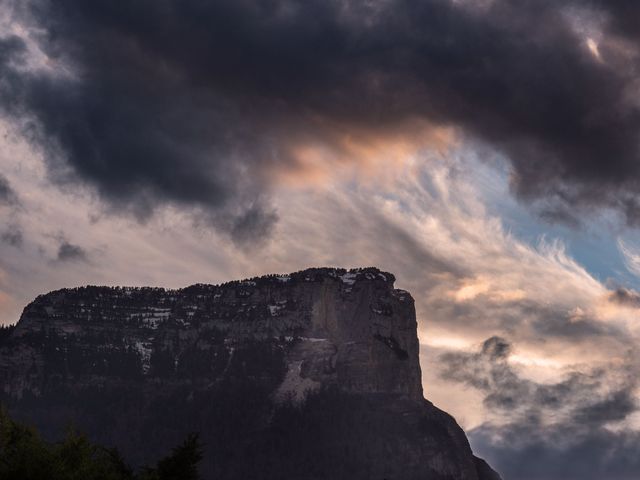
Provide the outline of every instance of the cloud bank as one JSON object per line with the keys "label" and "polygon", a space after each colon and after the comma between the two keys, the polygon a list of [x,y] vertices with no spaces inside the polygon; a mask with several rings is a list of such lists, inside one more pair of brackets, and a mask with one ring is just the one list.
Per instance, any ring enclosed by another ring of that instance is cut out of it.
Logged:
{"label": "cloud bank", "polygon": [[593,207],[612,208],[635,226],[640,202],[636,194],[640,176],[637,139],[640,125],[635,74],[638,65],[637,34],[628,19],[636,18],[638,7],[628,2],[566,1],[358,0],[265,1],[137,0],[133,2],[62,0],[2,1],[15,31],[0,41],[0,102],[4,113],[14,119],[45,150],[51,177],[59,182],[80,182],[92,186],[111,208],[146,220],[159,205],[171,204],[203,211],[213,226],[243,239],[255,224],[257,237],[265,234],[276,219],[268,195],[282,172],[296,176],[309,170],[314,162],[361,161],[363,151],[380,149],[381,140],[401,136],[404,147],[422,143],[431,129],[444,127],[506,156],[512,167],[512,190],[552,221],[577,222],[582,212]]}
{"label": "cloud bank", "polygon": [[628,428],[625,422],[638,413],[637,390],[637,366],[630,356],[622,363],[613,362],[597,367],[576,366],[559,380],[552,382],[537,382],[524,377],[522,371],[508,359],[513,346],[500,337],[491,337],[474,353],[448,353],[443,355],[441,375],[448,379],[466,384],[484,393],[483,403],[490,413],[489,420],[469,433],[476,450],[486,455],[499,466],[504,477],[525,480],[585,479],[594,480],[603,478],[630,479],[635,478],[640,467],[639,452],[640,431]]}

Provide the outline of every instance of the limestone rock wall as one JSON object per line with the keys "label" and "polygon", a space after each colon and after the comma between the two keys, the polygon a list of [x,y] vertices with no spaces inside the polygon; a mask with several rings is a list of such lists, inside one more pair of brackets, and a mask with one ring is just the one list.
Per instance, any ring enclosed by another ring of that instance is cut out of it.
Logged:
{"label": "limestone rock wall", "polygon": [[[60,290],[41,296],[27,306],[13,332],[0,343],[0,396],[17,415],[32,420],[53,437],[65,421],[73,421],[103,442],[111,442],[143,462],[192,427],[205,430],[212,445],[231,435],[241,448],[249,448],[242,430],[268,432],[275,410],[291,408],[307,409],[306,398],[333,389],[362,403],[363,422],[391,422],[379,438],[342,441],[364,459],[356,470],[368,469],[362,478],[412,478],[466,480],[490,479],[488,466],[473,457],[465,436],[453,419],[423,399],[414,303],[410,293],[394,288],[394,275],[372,268],[347,271],[343,269],[310,269],[287,275],[274,275],[218,285],[194,285],[183,289],[86,287]],[[205,473],[221,478],[235,478],[234,467],[215,459],[205,463]],[[227,417],[242,408],[251,415],[250,424],[232,423],[232,434],[225,430]],[[136,457],[135,444],[145,440],[149,448]],[[317,447],[342,458],[329,444]],[[350,430],[369,429],[370,425],[354,424]],[[173,419],[163,410],[174,405]],[[325,435],[346,436],[333,430]],[[343,478],[333,470],[331,478]]]}

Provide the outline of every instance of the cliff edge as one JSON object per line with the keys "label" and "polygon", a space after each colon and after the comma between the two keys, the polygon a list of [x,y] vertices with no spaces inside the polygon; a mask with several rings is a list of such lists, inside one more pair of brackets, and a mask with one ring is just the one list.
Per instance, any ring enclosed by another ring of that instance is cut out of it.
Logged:
{"label": "cliff edge", "polygon": [[465,435],[453,418],[423,398],[414,302],[409,293],[394,288],[394,275],[371,268],[350,270],[317,268],[286,275],[273,275],[215,286],[198,284],[183,289],[86,287],[60,290],[43,295],[27,306],[15,328],[0,341],[0,399],[15,417],[34,423],[49,437],[56,438],[70,422],[100,443],[117,446],[132,462],[145,463],[192,431],[199,431],[207,448],[202,471],[204,478],[241,478],[495,480],[501,478],[483,461],[473,456]]}

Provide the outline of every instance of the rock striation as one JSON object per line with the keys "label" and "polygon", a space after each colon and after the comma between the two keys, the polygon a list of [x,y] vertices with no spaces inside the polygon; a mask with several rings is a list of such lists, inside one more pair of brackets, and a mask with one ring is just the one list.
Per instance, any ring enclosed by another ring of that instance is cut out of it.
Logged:
{"label": "rock striation", "polygon": [[26,307],[17,325],[0,338],[0,399],[17,418],[34,423],[47,435],[55,439],[71,423],[100,443],[117,446],[129,460],[142,465],[192,431],[200,432],[207,448],[202,470],[204,478],[246,478],[496,480],[500,477],[483,461],[473,456],[465,435],[453,418],[423,398],[414,302],[409,293],[394,288],[394,275],[371,268],[349,270],[317,268],[286,275],[272,275],[215,286],[199,284],[175,291],[158,288],[90,287],[58,290],[38,297]]}

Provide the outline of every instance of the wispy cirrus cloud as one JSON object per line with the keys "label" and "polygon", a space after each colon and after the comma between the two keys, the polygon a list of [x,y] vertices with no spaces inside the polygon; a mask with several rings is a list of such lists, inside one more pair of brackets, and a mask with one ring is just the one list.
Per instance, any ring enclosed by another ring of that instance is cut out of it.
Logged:
{"label": "wispy cirrus cloud", "polygon": [[618,248],[624,259],[625,265],[628,271],[636,276],[640,276],[640,249],[627,243],[623,239],[619,238],[617,241]]}

